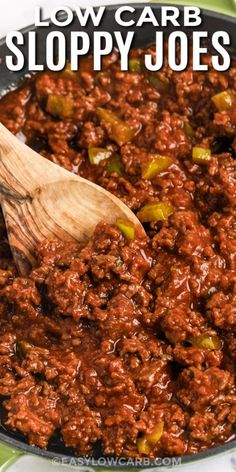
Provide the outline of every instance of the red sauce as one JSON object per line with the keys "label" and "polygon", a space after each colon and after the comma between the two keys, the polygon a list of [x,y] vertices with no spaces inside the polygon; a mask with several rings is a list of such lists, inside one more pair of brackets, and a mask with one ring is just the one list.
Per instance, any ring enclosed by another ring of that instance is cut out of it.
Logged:
{"label": "red sauce", "polygon": [[[23,133],[28,143],[48,159],[99,184],[115,194],[136,212],[147,202],[162,201],[173,204],[174,212],[167,220],[145,224],[147,239],[127,240],[117,228],[100,223],[87,247],[55,241],[44,241],[37,250],[38,266],[27,278],[18,277],[9,251],[3,220],[1,224],[0,283],[0,392],[7,415],[6,427],[27,435],[29,443],[45,448],[55,431],[59,430],[66,446],[73,447],[77,454],[92,454],[94,445],[99,441],[105,454],[127,457],[142,457],[138,440],[155,431],[158,425],[163,424],[162,435],[147,453],[151,457],[193,454],[224,443],[235,437],[236,403],[235,376],[236,344],[236,297],[235,293],[236,267],[236,185],[235,140],[236,118],[235,104],[228,110],[218,111],[211,98],[220,91],[236,88],[235,65],[227,73],[192,71],[191,66],[184,73],[174,73],[166,66],[156,81],[151,80],[149,72],[120,72],[118,56],[114,53],[106,62],[102,74],[97,75],[89,70],[71,75],[69,71],[60,74],[42,73],[28,80],[18,89],[5,95],[0,102],[0,119],[14,134]],[[131,140],[119,146],[109,123],[99,118],[98,107],[110,110],[135,132]],[[104,148],[119,156],[121,172],[110,172],[106,159],[96,166],[89,162],[88,150],[91,146]],[[142,166],[155,153],[171,157],[171,165],[150,180],[141,178]],[[48,96],[70,97],[67,117],[49,108]],[[203,166],[192,163],[192,146],[211,149],[213,155]],[[143,50],[134,52],[136,58],[142,57]]]}

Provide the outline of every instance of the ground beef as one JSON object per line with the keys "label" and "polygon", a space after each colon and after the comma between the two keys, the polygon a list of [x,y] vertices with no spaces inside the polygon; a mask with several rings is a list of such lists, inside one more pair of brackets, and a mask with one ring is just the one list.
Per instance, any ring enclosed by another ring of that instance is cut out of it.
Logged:
{"label": "ground beef", "polygon": [[[0,393],[7,417],[2,419],[7,427],[26,436],[30,444],[45,448],[56,431],[60,433],[66,446],[74,448],[76,454],[92,455],[95,446],[101,445],[104,454],[126,457],[141,457],[139,442],[162,424],[163,430],[159,439],[148,451],[149,458],[197,453],[235,439],[236,403],[235,375],[236,345],[236,164],[235,158],[236,108],[234,103],[230,110],[218,111],[210,97],[226,89],[235,89],[235,66],[225,73],[213,72],[208,56],[209,72],[194,72],[191,66],[184,72],[174,73],[165,65],[162,72],[154,78],[146,71],[120,72],[119,55],[115,52],[105,60],[103,73],[92,72],[90,59],[82,61],[81,72],[73,73],[67,68],[61,73],[44,72],[27,79],[18,90],[7,93],[0,101],[0,121],[48,159],[102,186],[120,198],[136,213],[146,203],[163,200],[173,205],[174,213],[167,220],[144,224],[148,236],[128,241],[116,227],[101,222],[85,248],[74,242],[43,241],[37,249],[37,265],[27,278],[18,277],[10,252],[2,215],[0,226]],[[114,141],[112,127],[98,116],[98,106],[110,110],[135,131],[132,140],[121,145]],[[172,159],[169,167],[151,179],[142,179],[141,166],[153,154],[166,155]],[[87,152],[92,147],[103,147],[120,162],[120,171],[111,171],[105,161],[96,166],[90,163]],[[56,116],[47,108],[48,98],[55,95],[68,98],[74,112],[69,116]],[[191,154],[193,145],[212,149],[211,160],[202,166],[192,163]],[[134,60],[141,59],[143,50],[132,52]]]}

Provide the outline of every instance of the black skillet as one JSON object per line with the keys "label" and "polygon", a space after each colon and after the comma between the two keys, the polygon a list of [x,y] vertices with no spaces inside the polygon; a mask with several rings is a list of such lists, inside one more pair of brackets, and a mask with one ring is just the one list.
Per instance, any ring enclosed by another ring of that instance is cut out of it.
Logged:
{"label": "black skillet", "polygon": [[[162,464],[155,463],[145,464],[129,464],[124,460],[120,462],[109,463],[105,458],[101,461],[102,453],[98,445],[97,449],[94,453],[94,457],[89,459],[79,458],[75,458],[73,450],[65,447],[59,435],[55,435],[51,440],[46,451],[29,445],[24,436],[19,433],[15,433],[9,430],[4,427],[4,409],[0,407],[0,441],[3,445],[3,448],[0,444],[0,464],[4,462],[4,457],[11,462],[16,456],[12,455],[7,448],[15,449],[22,453],[35,454],[53,461],[58,464],[82,465],[86,466],[90,469],[96,467],[109,469],[140,469],[154,467],[161,465],[171,465],[171,462],[167,460]],[[227,31],[231,37],[231,45],[232,49],[236,50],[236,18],[205,10],[202,13],[203,22],[199,29],[209,32],[209,39],[215,31]],[[9,53],[5,43],[5,39],[0,40],[0,95],[10,88],[16,86],[28,71],[27,60],[23,71],[13,73],[6,68],[4,57]],[[208,458],[236,450],[236,440],[235,440],[220,447],[208,450],[205,452],[190,456],[186,456],[180,459],[182,464],[191,463]],[[155,41],[155,28],[148,23],[143,25],[142,29],[133,27],[132,30],[136,32],[135,38],[134,47],[145,47]],[[112,32],[118,29],[114,19],[114,12],[118,6],[108,6],[101,24],[101,30]],[[38,31],[39,38],[38,57],[39,63],[44,63],[45,52],[43,47],[46,35],[51,31],[61,29],[52,25],[49,27],[41,27]],[[74,22],[73,24],[67,27],[62,30],[68,38],[71,31],[78,31],[78,23]],[[135,8],[137,13],[132,17],[138,19],[143,6],[148,4],[132,4]],[[166,37],[174,30],[173,25],[164,29]],[[85,30],[92,36],[94,28],[90,23]],[[26,35],[30,31],[35,30],[35,26],[31,26],[21,31]],[[160,10],[160,5],[152,4],[153,11],[158,13]],[[25,46],[21,49],[27,58],[27,39]],[[185,28],[179,28],[189,34],[191,34],[191,27]],[[172,459],[172,464],[178,463],[180,458]],[[119,27],[120,31],[127,32],[125,28]],[[181,17],[183,10],[180,6]]]}

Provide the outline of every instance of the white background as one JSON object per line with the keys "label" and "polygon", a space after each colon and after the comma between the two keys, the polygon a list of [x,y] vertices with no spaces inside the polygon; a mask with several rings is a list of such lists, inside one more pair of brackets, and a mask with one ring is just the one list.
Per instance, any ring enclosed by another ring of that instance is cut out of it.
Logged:
{"label": "white background", "polygon": [[[28,25],[34,23],[34,6],[38,5],[43,7],[44,17],[45,18],[49,17],[49,13],[52,8],[63,4],[64,3],[57,0],[1,0],[1,12],[0,37],[5,36],[8,31],[19,29]],[[34,457],[25,456],[21,458],[13,465],[9,468],[9,472],[43,472],[67,472],[74,469],[66,468],[62,466],[54,465],[47,461]],[[201,472],[209,472],[210,468],[214,472],[236,472],[236,452],[234,456],[230,455],[220,456],[220,457],[203,462],[177,469],[180,472],[183,470],[187,472],[197,472],[201,469]],[[82,0],[76,1],[70,0],[66,0],[64,4],[71,7],[79,4],[81,6],[94,5],[103,4],[102,1],[97,0]],[[118,2],[115,0],[108,0],[103,2],[107,4],[124,3],[132,3],[124,0],[119,0]]]}

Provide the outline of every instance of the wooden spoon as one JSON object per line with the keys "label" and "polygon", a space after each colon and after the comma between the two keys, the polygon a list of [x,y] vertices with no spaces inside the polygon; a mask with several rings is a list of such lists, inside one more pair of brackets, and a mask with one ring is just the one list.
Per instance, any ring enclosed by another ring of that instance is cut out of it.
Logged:
{"label": "wooden spoon", "polygon": [[14,259],[20,274],[27,275],[35,264],[35,247],[44,239],[57,239],[65,241],[79,241],[85,243],[91,236],[98,222],[102,220],[112,224],[119,218],[127,219],[132,222],[144,233],[141,223],[127,206],[115,196],[102,188],[87,180],[77,176],[44,158],[20,141],[0,123],[0,189],[1,203],[8,233],[9,241]]}

